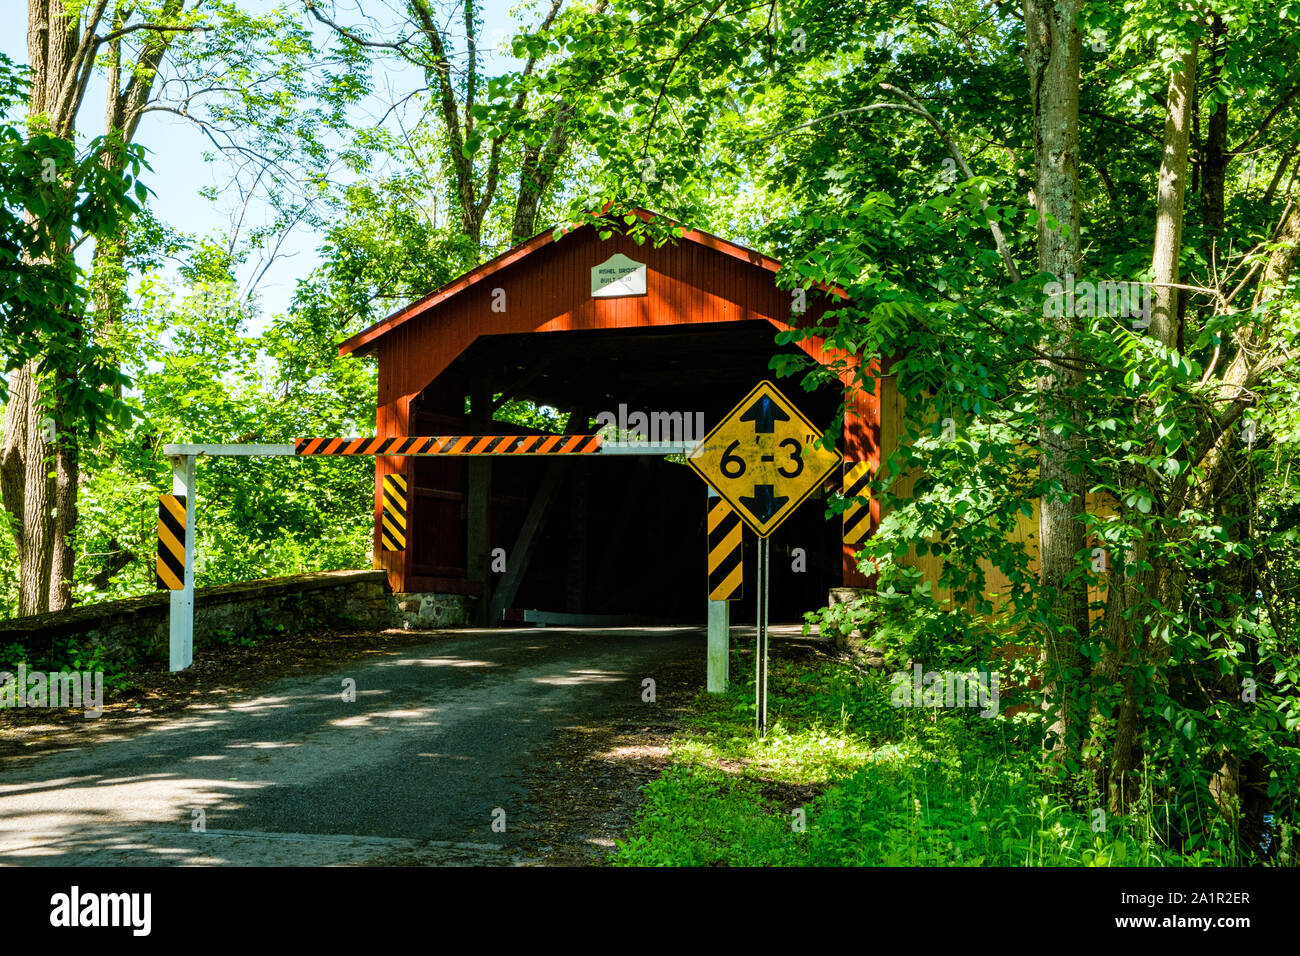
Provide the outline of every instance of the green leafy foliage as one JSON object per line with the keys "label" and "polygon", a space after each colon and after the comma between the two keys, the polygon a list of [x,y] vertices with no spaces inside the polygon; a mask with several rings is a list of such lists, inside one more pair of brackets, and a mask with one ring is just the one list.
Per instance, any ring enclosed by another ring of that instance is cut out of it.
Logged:
{"label": "green leafy foliage", "polygon": [[[127,150],[122,171],[106,169],[99,159],[105,139],[93,140],[80,152],[74,143],[38,128],[28,134],[8,124],[0,124],[0,353],[6,373],[36,359],[46,406],[61,431],[77,426],[93,437],[102,425],[123,419],[127,410],[113,399],[112,387],[123,383],[122,375],[102,346],[82,335],[80,321],[88,294],[83,274],[69,247],[74,233],[92,237],[110,234],[122,219],[138,209],[148,191],[138,177],[146,167],[141,149]],[[26,92],[26,78],[8,59],[0,55],[0,114],[6,114]],[[0,376],[0,398],[7,392],[7,380]]]}
{"label": "green leafy foliage", "polygon": [[[776,658],[771,663],[773,728],[759,741],[752,734],[752,696],[743,682],[723,696],[700,695],[687,726],[671,743],[673,766],[644,789],[644,804],[632,829],[610,857],[615,866],[1192,866],[1237,864],[1252,856],[1222,821],[1210,823],[1208,839],[1192,823],[1207,808],[1155,802],[1153,785],[1134,814],[1108,817],[1099,807],[1076,808],[1052,794],[1039,773],[1029,723],[1016,719],[986,720],[960,711],[892,708],[885,674],[866,674],[846,660],[820,660],[809,665]],[[1278,821],[1281,866],[1292,860],[1296,822]],[[736,653],[732,673],[745,673],[753,659]]]}

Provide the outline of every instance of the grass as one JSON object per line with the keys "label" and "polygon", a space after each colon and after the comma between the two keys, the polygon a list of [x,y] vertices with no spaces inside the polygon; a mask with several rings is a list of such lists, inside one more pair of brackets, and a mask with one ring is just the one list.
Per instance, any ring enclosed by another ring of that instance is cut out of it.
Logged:
{"label": "grass", "polygon": [[1230,865],[1238,861],[1232,850],[1177,852],[1163,844],[1151,810],[1119,819],[1066,804],[1044,788],[1027,723],[1016,717],[980,718],[974,711],[892,707],[887,673],[861,671],[851,661],[820,656],[805,660],[772,659],[769,682],[769,733],[763,740],[754,738],[751,654],[735,648],[732,661],[733,687],[724,695],[701,694],[671,745],[672,766],[646,789],[637,821],[609,858],[613,865],[1099,866]]}

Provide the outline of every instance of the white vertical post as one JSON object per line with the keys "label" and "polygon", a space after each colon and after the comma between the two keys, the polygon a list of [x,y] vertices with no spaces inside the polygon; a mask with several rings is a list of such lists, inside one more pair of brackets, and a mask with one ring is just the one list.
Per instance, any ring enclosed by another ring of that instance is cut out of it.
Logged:
{"label": "white vertical post", "polygon": [[708,634],[707,691],[711,693],[722,693],[726,691],[729,678],[729,617],[730,601],[709,601],[708,616]]}
{"label": "white vertical post", "polygon": [[[730,602],[708,600],[708,627],[706,691],[712,693],[723,693],[727,688],[729,673],[729,618]],[[706,485],[708,499],[720,497],[712,486]]]}
{"label": "white vertical post", "polygon": [[186,509],[184,586],[183,590],[170,592],[169,670],[173,672],[185,669],[192,664],[194,601],[194,553],[197,503],[195,493],[195,455],[172,457],[173,483],[172,494],[184,497]]}

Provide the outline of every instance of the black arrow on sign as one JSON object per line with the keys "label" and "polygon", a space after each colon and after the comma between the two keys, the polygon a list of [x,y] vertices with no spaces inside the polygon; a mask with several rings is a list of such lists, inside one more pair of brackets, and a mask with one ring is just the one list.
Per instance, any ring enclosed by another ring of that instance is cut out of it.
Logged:
{"label": "black arrow on sign", "polygon": [[788,421],[790,416],[777,406],[769,396],[764,395],[757,399],[740,417],[739,421],[755,421],[755,434],[773,433],[775,421]]}
{"label": "black arrow on sign", "polygon": [[756,517],[760,523],[765,523],[788,501],[788,497],[775,495],[773,484],[755,485],[755,493],[753,497],[740,496],[739,502]]}

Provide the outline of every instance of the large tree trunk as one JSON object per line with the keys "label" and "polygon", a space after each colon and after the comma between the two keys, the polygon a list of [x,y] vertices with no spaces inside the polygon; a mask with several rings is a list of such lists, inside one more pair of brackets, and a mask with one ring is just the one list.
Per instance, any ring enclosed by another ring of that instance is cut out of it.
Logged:
{"label": "large tree trunk", "polygon": [[[1167,348],[1176,348],[1180,330],[1179,262],[1188,164],[1188,152],[1197,54],[1195,41],[1182,53],[1169,81],[1163,155],[1157,185],[1156,216],[1152,266],[1154,286],[1149,334]],[[1112,748],[1108,780],[1110,811],[1125,812],[1137,790],[1132,775],[1140,754],[1142,704],[1150,689],[1139,685],[1138,673],[1154,663],[1157,675],[1165,671],[1159,658],[1161,644],[1136,617],[1123,616],[1108,623],[1108,653],[1114,655],[1114,663],[1108,668],[1119,677],[1122,693]],[[1141,538],[1134,549],[1137,561],[1150,567],[1137,575],[1136,594],[1129,594],[1128,606],[1151,602],[1172,609],[1181,605],[1184,573],[1170,566],[1150,541]],[[1130,587],[1129,582],[1117,582],[1112,575],[1111,586]],[[1134,482],[1144,480],[1140,472],[1131,476]]]}
{"label": "large tree trunk", "polygon": [[[120,40],[109,43],[105,58],[108,86],[105,104],[104,130],[111,137],[100,152],[100,161],[106,169],[119,175],[124,169],[126,162],[126,145],[133,139],[154,83],[153,78],[170,41],[165,34],[160,37],[151,37],[140,57],[139,64],[126,88],[122,89],[122,50]],[[125,270],[128,224],[124,219],[118,223],[114,233],[97,238],[91,268],[95,332],[99,342],[114,351],[127,298],[127,276]],[[114,384],[114,398],[121,398],[121,385]],[[113,24],[120,29],[120,21]]]}
{"label": "large tree trunk", "polygon": [[[78,423],[50,399],[49,385],[75,385],[75,364],[51,368],[38,380],[34,366],[16,373],[24,387],[15,390],[6,409],[1,492],[19,537],[20,608],[24,614],[71,607],[80,456]],[[71,140],[75,135],[75,123],[97,52],[94,34],[108,5],[97,5],[91,14],[66,15],[63,0],[31,0],[28,7],[28,42],[31,71],[30,127]],[[105,132],[114,136],[99,158],[109,170],[120,173],[125,161],[125,146],[133,138],[145,105],[154,87],[158,68],[176,33],[166,30],[145,31],[139,53],[129,70],[123,71],[120,40],[109,43]],[[95,298],[104,325],[111,327],[121,318],[125,278],[122,274],[124,231],[97,246],[95,260],[101,278]],[[57,236],[54,258],[72,268],[72,236]],[[168,0],[160,14],[170,22],[183,8],[183,0]],[[39,422],[49,417],[57,422],[57,438],[51,447]],[[131,14],[116,7],[111,25],[120,31]],[[85,334],[81,316],[75,316],[78,336]],[[130,77],[122,87],[123,72]]]}
{"label": "large tree trunk", "polygon": [[529,239],[534,234],[539,207],[542,199],[550,189],[558,167],[567,149],[568,141],[568,125],[571,109],[567,104],[561,104],[555,111],[551,134],[544,147],[525,146],[519,176],[518,191],[511,240],[516,245]]}
{"label": "large tree trunk", "polygon": [[1152,264],[1154,285],[1151,323],[1149,334],[1166,347],[1175,348],[1178,333],[1179,267],[1188,160],[1188,149],[1197,54],[1195,41],[1180,57],[1179,68],[1172,74],[1169,85],[1163,155],[1158,179],[1155,235]]}
{"label": "large tree trunk", "polygon": [[3,426],[3,444],[0,448],[0,491],[14,537],[19,565],[18,616],[48,612],[52,553],[54,540],[51,508],[54,492],[47,464],[51,448],[46,441],[38,404],[36,362],[31,362],[14,372],[11,379]]}
{"label": "large tree trunk", "polygon": [[[1044,687],[1053,721],[1048,730],[1057,762],[1064,763],[1079,755],[1081,731],[1082,661],[1079,642],[1086,637],[1088,622],[1086,581],[1067,582],[1085,542],[1081,516],[1085,506],[1085,479],[1079,466],[1077,430],[1078,412],[1068,395],[1079,383],[1077,344],[1074,340],[1075,320],[1062,309],[1052,336],[1041,346],[1053,359],[1044,361],[1038,377],[1040,423],[1040,477],[1044,489],[1040,509],[1040,586],[1060,629],[1049,626],[1046,636]],[[1080,262],[1078,195],[1078,111],[1080,44],[1078,0],[1025,0],[1026,60],[1032,104],[1036,167],[1035,195],[1040,269],[1062,280],[1078,274]],[[1066,422],[1065,434],[1058,434],[1053,425]]]}
{"label": "large tree trunk", "polygon": [[[1202,218],[1208,241],[1223,235],[1225,220],[1225,193],[1228,158],[1228,102],[1225,98],[1210,115],[1203,151],[1200,161],[1200,184]],[[1211,23],[1211,40],[1209,72],[1206,87],[1211,90],[1218,90],[1221,72],[1219,59],[1223,54],[1225,30],[1221,17],[1215,13]],[[1208,261],[1210,252],[1207,248],[1206,255]],[[1222,254],[1225,250],[1217,250]]]}
{"label": "large tree trunk", "polygon": [[[44,421],[61,410],[46,408],[36,361],[14,372],[4,419],[4,442],[0,457],[0,491],[15,537],[19,567],[19,615],[34,614],[67,606],[70,589],[50,586],[56,570],[70,566],[69,554],[59,537],[58,519],[75,518],[75,506],[65,513],[56,503],[66,499],[68,488],[75,497],[75,449],[71,461],[62,453],[54,460]],[[65,16],[61,0],[32,0],[28,7],[28,47],[30,71],[29,127],[34,131],[47,131],[68,139],[73,135],[72,123],[81,94],[76,83],[64,81],[74,72],[79,42],[78,18]]]}
{"label": "large tree trunk", "polygon": [[[74,537],[78,517],[79,465],[79,438],[76,423],[68,421],[63,409],[56,409],[56,420],[63,423],[54,445],[54,496],[51,523],[52,540],[50,545],[49,610],[61,610],[71,607],[73,602],[72,587],[75,562]],[[63,377],[67,374],[61,370],[57,374]]]}

